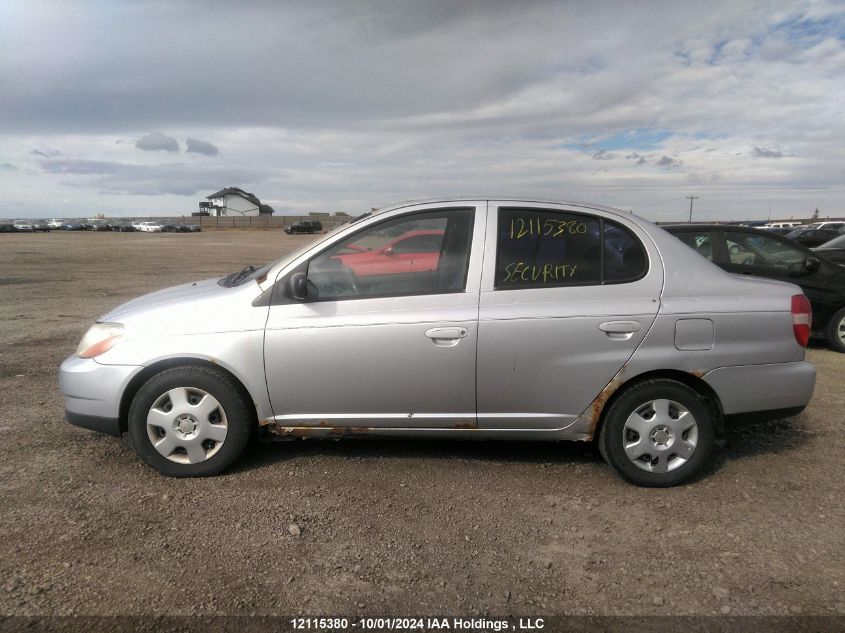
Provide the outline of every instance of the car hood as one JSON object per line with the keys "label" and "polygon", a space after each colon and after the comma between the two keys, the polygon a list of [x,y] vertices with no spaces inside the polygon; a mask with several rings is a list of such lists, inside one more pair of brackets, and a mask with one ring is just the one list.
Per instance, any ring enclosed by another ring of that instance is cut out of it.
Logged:
{"label": "car hood", "polygon": [[176,286],[153,292],[131,300],[118,306],[100,317],[97,321],[114,321],[119,317],[127,314],[146,310],[153,307],[160,307],[166,304],[184,303],[201,298],[211,298],[215,295],[222,295],[231,294],[232,289],[219,286],[216,278]]}

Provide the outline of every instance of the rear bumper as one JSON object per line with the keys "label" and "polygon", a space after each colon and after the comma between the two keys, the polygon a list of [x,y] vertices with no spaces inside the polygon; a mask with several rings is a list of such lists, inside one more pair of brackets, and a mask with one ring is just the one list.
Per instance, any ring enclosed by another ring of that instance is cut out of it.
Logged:
{"label": "rear bumper", "polygon": [[82,359],[72,355],[62,363],[59,373],[59,387],[64,397],[67,421],[75,425],[115,435],[120,435],[118,422],[121,396],[130,380],[143,367],[118,365],[102,365],[91,359]]}
{"label": "rear bumper", "polygon": [[726,367],[709,371],[703,378],[714,390],[720,399],[725,416],[744,413],[752,413],[763,415],[769,411],[773,417],[784,417],[775,413],[784,410],[795,410],[794,414],[800,412],[809,402],[813,394],[816,376],[815,366],[805,361],[796,362]]}

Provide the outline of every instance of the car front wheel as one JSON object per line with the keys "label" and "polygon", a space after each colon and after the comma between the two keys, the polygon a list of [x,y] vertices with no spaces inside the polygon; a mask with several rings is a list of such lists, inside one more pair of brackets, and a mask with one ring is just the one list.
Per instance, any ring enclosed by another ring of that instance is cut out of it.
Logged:
{"label": "car front wheel", "polygon": [[841,353],[845,353],[845,306],[835,313],[830,320],[826,329],[826,337],[831,348]]}
{"label": "car front wheel", "polygon": [[697,392],[682,383],[671,380],[661,379],[642,382],[627,389],[610,405],[599,435],[599,448],[606,461],[612,465],[623,478],[634,484],[649,487],[669,487],[685,482],[698,474],[708,461],[715,439],[715,425],[706,403]]}
{"label": "car front wheel", "polygon": [[149,379],[136,394],[129,411],[128,430],[133,448],[143,461],[165,475],[177,477],[194,477],[214,475],[223,471],[239,457],[249,440],[254,423],[254,410],[247,395],[225,374],[212,368],[187,366],[165,370]]}

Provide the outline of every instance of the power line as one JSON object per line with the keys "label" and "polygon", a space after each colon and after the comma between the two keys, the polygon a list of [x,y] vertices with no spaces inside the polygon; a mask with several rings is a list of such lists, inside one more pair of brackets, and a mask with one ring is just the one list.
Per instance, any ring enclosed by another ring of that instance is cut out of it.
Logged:
{"label": "power line", "polygon": [[699,197],[697,196],[686,196],[686,198],[690,200],[689,222],[690,223],[692,222],[693,204],[694,199],[699,199]]}

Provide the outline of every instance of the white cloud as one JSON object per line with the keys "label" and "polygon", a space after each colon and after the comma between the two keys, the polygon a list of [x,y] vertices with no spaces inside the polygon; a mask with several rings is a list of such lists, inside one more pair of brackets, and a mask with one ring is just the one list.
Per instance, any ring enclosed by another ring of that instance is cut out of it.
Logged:
{"label": "white cloud", "polygon": [[[711,5],[659,2],[635,9],[626,3],[505,3],[378,3],[334,4],[220,3],[213,12],[198,11],[192,2],[98,5],[97,11],[56,7],[48,14],[23,1],[0,15],[0,73],[9,78],[0,96],[0,156],[19,169],[0,172],[5,194],[0,217],[27,208],[42,215],[63,199],[124,213],[193,211],[204,190],[229,185],[246,186],[281,212],[315,209],[354,212],[398,199],[430,195],[487,193],[581,199],[631,208],[653,218],[683,217],[686,195],[699,195],[695,210],[714,219],[768,214],[768,205],[794,215],[817,207],[845,214],[845,135],[840,104],[845,102],[845,44],[842,39],[845,11],[834,3],[783,1],[755,5],[727,2]],[[63,47],[30,47],[25,42],[65,40]],[[193,41],[215,41],[214,47],[187,45],[184,34],[189,27]],[[269,26],[264,36],[253,27],[257,22]],[[188,139],[184,154],[175,137]],[[97,30],[103,37],[76,37]]]}

